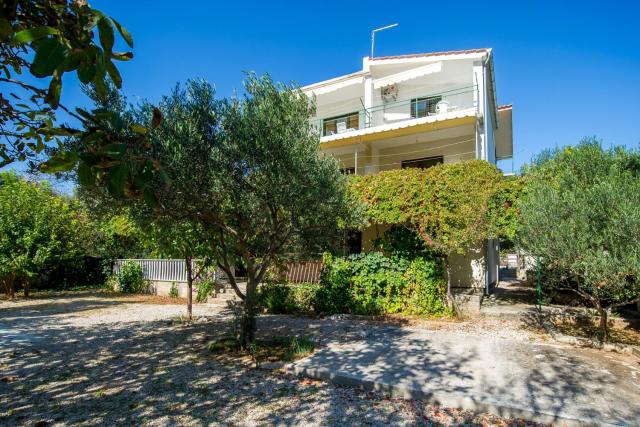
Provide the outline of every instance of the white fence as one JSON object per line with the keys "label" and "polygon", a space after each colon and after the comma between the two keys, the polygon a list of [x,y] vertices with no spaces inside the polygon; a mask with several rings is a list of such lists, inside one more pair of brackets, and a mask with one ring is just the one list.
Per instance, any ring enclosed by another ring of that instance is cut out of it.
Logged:
{"label": "white fence", "polygon": [[[127,262],[133,262],[139,264],[142,269],[144,279],[152,281],[183,282],[187,283],[187,275],[185,261],[184,259],[118,259],[114,261],[113,270],[113,274],[118,274],[123,264]],[[195,273],[198,260],[192,260],[193,272]],[[214,272],[214,280],[220,276],[219,272]]]}

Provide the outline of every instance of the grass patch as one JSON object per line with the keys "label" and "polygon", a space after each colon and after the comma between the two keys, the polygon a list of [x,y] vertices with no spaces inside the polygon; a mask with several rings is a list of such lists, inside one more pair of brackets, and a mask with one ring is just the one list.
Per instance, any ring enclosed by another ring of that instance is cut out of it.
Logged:
{"label": "grass patch", "polygon": [[293,361],[307,356],[314,352],[315,346],[311,340],[303,337],[276,337],[269,340],[261,340],[257,341],[247,349],[241,349],[238,341],[232,338],[225,338],[210,342],[207,346],[208,351],[215,354],[225,354],[234,357],[251,358],[258,362]]}

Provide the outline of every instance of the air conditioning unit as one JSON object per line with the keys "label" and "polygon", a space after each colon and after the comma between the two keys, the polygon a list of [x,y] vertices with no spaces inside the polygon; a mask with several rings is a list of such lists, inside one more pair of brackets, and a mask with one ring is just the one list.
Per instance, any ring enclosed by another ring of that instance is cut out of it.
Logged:
{"label": "air conditioning unit", "polygon": [[381,96],[384,103],[393,102],[397,100],[398,94],[398,88],[396,84],[392,84],[381,88]]}

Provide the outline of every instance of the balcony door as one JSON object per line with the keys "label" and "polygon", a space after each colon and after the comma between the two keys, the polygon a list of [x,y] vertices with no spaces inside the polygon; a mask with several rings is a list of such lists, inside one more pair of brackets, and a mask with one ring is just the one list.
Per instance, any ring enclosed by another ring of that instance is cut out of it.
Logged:
{"label": "balcony door", "polygon": [[433,96],[431,97],[425,97],[413,99],[411,102],[411,118],[420,118],[436,114],[436,104],[442,100],[442,96]]}
{"label": "balcony door", "polygon": [[323,136],[338,134],[350,131],[359,129],[359,113],[357,112],[352,113],[325,119],[323,119]]}

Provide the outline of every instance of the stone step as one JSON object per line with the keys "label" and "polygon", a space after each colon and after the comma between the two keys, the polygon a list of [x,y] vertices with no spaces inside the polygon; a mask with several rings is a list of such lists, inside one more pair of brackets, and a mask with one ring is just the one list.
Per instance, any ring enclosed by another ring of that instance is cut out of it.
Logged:
{"label": "stone step", "polygon": [[[235,293],[235,290],[232,288],[234,287],[228,286],[230,287],[226,287],[218,288],[217,291],[219,293]],[[240,286],[238,286],[239,290],[243,293],[246,291],[246,287]]]}
{"label": "stone step", "polygon": [[240,300],[240,298],[234,293],[216,293],[213,297],[213,299],[226,300]]}
{"label": "stone step", "polygon": [[207,304],[218,306],[227,306],[230,302],[234,301],[232,300],[215,298],[216,297],[209,297],[207,300]]}

